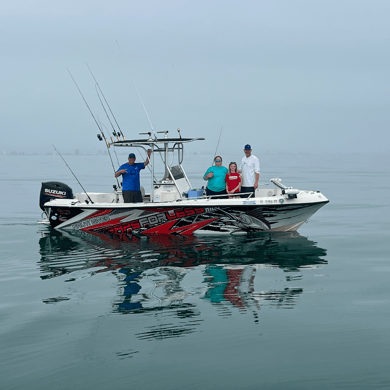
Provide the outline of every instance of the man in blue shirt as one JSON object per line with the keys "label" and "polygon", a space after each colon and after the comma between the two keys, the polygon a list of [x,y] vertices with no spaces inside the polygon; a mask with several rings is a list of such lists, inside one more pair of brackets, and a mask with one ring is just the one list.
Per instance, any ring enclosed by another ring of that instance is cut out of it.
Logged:
{"label": "man in blue shirt", "polygon": [[120,166],[115,174],[115,178],[121,175],[123,176],[122,183],[122,191],[124,203],[133,203],[142,202],[142,195],[140,189],[140,170],[144,169],[149,163],[150,156],[152,151],[148,148],[147,155],[147,160],[143,163],[135,163],[136,157],[134,153],[130,153],[128,157],[128,162]]}

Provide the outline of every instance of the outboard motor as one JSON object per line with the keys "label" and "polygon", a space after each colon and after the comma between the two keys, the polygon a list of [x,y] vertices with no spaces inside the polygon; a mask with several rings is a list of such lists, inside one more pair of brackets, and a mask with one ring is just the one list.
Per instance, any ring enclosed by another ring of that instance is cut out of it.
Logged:
{"label": "outboard motor", "polygon": [[67,185],[61,182],[56,182],[47,182],[43,183],[41,188],[39,204],[40,208],[44,211],[43,205],[47,202],[52,199],[72,199],[74,198],[72,189]]}

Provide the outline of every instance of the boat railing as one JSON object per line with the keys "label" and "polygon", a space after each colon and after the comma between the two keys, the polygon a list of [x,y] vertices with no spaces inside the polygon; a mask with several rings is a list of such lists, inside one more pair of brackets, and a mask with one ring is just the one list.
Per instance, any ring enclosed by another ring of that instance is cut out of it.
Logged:
{"label": "boat railing", "polygon": [[246,198],[251,198],[254,194],[254,192],[247,192],[243,193],[239,192],[240,193],[229,194],[211,195],[205,195],[204,198],[208,199],[212,199],[212,198],[216,199],[225,198],[232,196],[237,196],[241,198],[242,197],[248,199]]}

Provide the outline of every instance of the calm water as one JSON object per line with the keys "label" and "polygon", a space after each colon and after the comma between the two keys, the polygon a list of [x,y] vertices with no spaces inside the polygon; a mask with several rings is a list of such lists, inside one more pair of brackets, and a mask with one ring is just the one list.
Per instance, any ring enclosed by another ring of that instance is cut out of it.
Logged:
{"label": "calm water", "polygon": [[[0,294],[0,389],[122,389],[134,387],[146,389],[390,389],[390,302],[389,221],[390,159],[384,155],[278,155],[260,156],[263,183],[276,176],[283,178],[283,183],[299,188],[321,190],[331,201],[295,234],[263,234],[245,237],[157,237],[117,242],[95,236],[61,234],[35,224],[40,218],[38,198],[41,181],[56,180],[65,182],[79,192],[77,184],[58,156],[0,156],[0,212]],[[107,156],[64,156],[88,191],[109,191],[114,182]],[[199,178],[208,167],[207,157],[190,156],[185,167],[194,187],[204,185]],[[148,186],[148,173],[143,171],[143,181]],[[240,156],[228,156],[237,162]]]}

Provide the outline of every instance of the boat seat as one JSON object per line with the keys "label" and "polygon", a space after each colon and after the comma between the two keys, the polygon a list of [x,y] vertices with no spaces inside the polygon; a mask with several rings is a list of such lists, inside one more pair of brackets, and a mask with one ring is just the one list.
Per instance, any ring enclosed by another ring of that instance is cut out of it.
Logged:
{"label": "boat seat", "polygon": [[170,172],[173,179],[179,191],[180,197],[181,197],[183,193],[187,193],[191,188],[191,187],[181,165],[176,165],[178,166],[173,166],[170,168]]}

